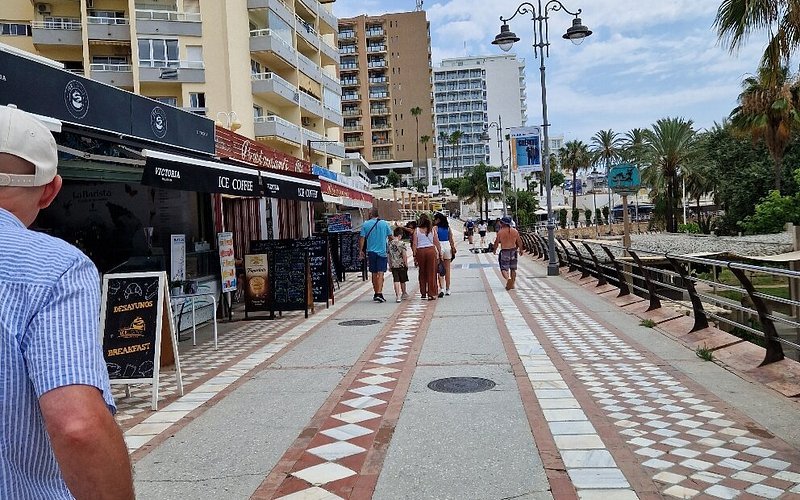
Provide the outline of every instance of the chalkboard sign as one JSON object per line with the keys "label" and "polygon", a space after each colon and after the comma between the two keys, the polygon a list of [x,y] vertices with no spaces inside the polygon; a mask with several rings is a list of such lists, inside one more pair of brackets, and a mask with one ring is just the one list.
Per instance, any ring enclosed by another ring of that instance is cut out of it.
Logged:
{"label": "chalkboard sign", "polygon": [[297,240],[281,239],[283,240],[257,240],[251,241],[251,252],[268,254],[268,268],[270,305],[270,310],[274,315],[274,311],[307,310],[313,302],[309,300],[310,282],[309,260],[306,249],[301,246]]}
{"label": "chalkboard sign", "polygon": [[158,380],[160,368],[175,364],[180,391],[183,392],[178,353],[170,305],[165,272],[112,274],[104,275],[101,306],[101,341],[111,384],[127,384],[149,382],[153,383],[153,409],[157,409]]}
{"label": "chalkboard sign", "polygon": [[327,228],[329,233],[348,232],[352,232],[352,222],[350,213],[340,213],[327,216]]}
{"label": "chalkboard sign", "polygon": [[338,234],[339,240],[339,252],[340,260],[343,272],[362,272],[364,266],[364,262],[360,255],[360,232],[345,232]]}
{"label": "chalkboard sign", "polygon": [[[301,256],[307,254],[309,258],[311,281],[311,289],[313,293],[313,302],[327,302],[332,299],[331,279],[327,238],[312,237],[296,240],[257,240],[251,241],[251,253],[266,253],[275,252],[275,256],[269,263],[270,272],[275,268],[279,272],[289,272],[280,264],[274,264],[273,259],[288,259],[289,255],[280,255],[293,251],[300,252],[294,256],[296,260],[297,269],[299,272]],[[290,310],[277,307],[276,310]],[[299,289],[293,292],[299,294]]]}

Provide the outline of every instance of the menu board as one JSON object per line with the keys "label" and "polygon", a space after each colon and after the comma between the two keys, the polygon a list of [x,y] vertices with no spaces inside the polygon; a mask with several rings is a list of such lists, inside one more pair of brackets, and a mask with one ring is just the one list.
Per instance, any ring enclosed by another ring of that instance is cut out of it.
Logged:
{"label": "menu board", "polygon": [[364,262],[360,255],[360,232],[344,232],[338,234],[339,242],[339,254],[342,270],[344,272],[362,272],[364,266]]}
{"label": "menu board", "polygon": [[232,232],[222,232],[218,234],[218,248],[220,260],[221,276],[222,292],[228,292],[237,290],[237,277],[235,267],[234,245]]}
{"label": "menu board", "polygon": [[343,213],[335,214],[327,216],[327,228],[329,233],[348,232],[352,231],[352,226],[351,213]]}
{"label": "menu board", "polygon": [[268,258],[267,254],[249,254],[245,256],[245,273],[246,277],[245,296],[245,307],[247,312],[256,311],[269,311],[268,269],[267,268]]}
{"label": "menu board", "polygon": [[175,365],[179,394],[183,395],[182,378],[175,331],[171,310],[166,272],[108,274],[104,276],[100,309],[100,338],[111,384],[129,384],[152,383],[152,409],[157,410],[160,368]]}
{"label": "menu board", "polygon": [[269,311],[307,310],[311,304],[310,295],[310,279],[306,249],[300,246],[297,240],[280,239],[282,240],[257,240],[251,241],[250,248],[252,253],[267,254],[269,285]]}
{"label": "menu board", "polygon": [[326,238],[316,237],[311,237],[298,240],[299,246],[307,251],[309,258],[313,298],[314,302],[326,302],[331,299],[331,279],[329,267],[328,242]]}
{"label": "menu board", "polygon": [[103,299],[106,305],[103,321],[103,350],[110,379],[148,379],[153,377],[158,340],[157,331],[159,324],[158,305],[160,279],[158,275],[146,277],[130,278],[126,277],[108,279]]}

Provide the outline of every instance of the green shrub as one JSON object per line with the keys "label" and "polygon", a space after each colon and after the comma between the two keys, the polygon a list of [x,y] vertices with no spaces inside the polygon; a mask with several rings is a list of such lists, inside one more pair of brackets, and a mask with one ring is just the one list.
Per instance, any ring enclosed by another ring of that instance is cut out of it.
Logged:
{"label": "green shrub", "polygon": [[685,224],[678,224],[678,232],[682,232],[692,234],[698,234],[701,232],[699,224],[692,222]]}
{"label": "green shrub", "polygon": [[560,209],[559,212],[559,223],[561,228],[566,228],[567,224],[567,215],[568,213],[566,209]]}
{"label": "green shrub", "polygon": [[571,215],[572,219],[573,227],[578,227],[580,216],[580,211],[576,209],[577,210],[573,210]]}
{"label": "green shrub", "polygon": [[595,220],[597,224],[602,223],[602,214],[601,209],[597,208],[596,210],[595,208]]}
{"label": "green shrub", "polygon": [[609,216],[610,210],[608,206],[606,206],[602,208],[602,212],[605,225],[609,223]]}
{"label": "green shrub", "polygon": [[772,190],[769,194],[758,203],[755,208],[755,213],[746,217],[740,224],[746,233],[751,234],[762,234],[777,233],[783,231],[785,224],[789,222],[796,224],[800,224],[800,193],[793,196],[783,196],[776,190]]}
{"label": "green shrub", "polygon": [[592,212],[591,209],[585,209],[584,212],[585,222],[587,226],[591,225]]}

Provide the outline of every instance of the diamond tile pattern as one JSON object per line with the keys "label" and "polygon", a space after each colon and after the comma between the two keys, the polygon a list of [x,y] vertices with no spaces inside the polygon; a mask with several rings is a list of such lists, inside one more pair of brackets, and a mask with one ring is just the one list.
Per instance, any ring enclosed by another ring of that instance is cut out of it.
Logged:
{"label": "diamond tile pattern", "polygon": [[522,279],[517,293],[548,340],[568,364],[579,381],[624,437],[634,453],[642,457],[642,464],[661,487],[661,493],[667,496],[689,498],[699,495],[716,498],[733,498],[747,496],[774,498],[793,488],[800,488],[800,457],[779,440],[760,438],[741,423],[748,420],[734,414],[715,398],[694,393],[677,378],[649,360],[623,339],[593,319],[579,307],[541,281]]}

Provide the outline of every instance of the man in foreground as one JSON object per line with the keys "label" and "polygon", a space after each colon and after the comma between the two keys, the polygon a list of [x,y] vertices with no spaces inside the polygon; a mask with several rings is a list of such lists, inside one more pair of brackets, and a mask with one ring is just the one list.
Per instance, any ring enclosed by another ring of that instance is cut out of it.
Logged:
{"label": "man in foreground", "polygon": [[365,250],[368,265],[368,269],[372,276],[372,281],[374,292],[373,300],[377,302],[387,302],[382,293],[384,282],[384,276],[387,270],[388,259],[387,250],[389,239],[392,235],[392,230],[390,226],[386,221],[379,218],[379,213],[377,208],[373,207],[370,212],[370,219],[364,223],[361,230],[359,243],[361,248],[360,255],[362,261],[365,257]]}
{"label": "man in foreground", "polygon": [[41,209],[48,207],[61,189],[62,180],[56,173],[58,160],[55,141],[49,131],[31,115],[10,107],[0,106],[0,371],[0,498],[27,499],[107,499],[132,499],[134,495],[130,462],[121,431],[112,414],[115,409],[98,335],[99,277],[95,267],[84,254],[62,240],[28,230]]}
{"label": "man in foreground", "polygon": [[500,219],[500,228],[497,233],[496,240],[493,249],[494,254],[500,248],[499,263],[502,276],[506,279],[506,290],[510,290],[514,288],[515,284],[518,256],[524,253],[521,239],[519,233],[515,228],[511,227],[512,221],[510,217],[505,216]]}

